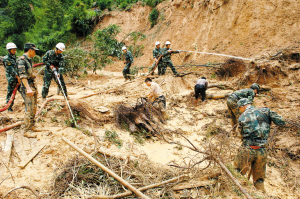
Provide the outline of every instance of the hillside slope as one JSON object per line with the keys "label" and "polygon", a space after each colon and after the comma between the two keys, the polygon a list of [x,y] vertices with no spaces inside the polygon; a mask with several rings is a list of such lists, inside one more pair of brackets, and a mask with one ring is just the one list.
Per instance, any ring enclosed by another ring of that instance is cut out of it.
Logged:
{"label": "hillside slope", "polygon": [[[103,21],[99,24],[97,28],[103,28],[111,24],[117,24],[121,26],[123,32],[119,36],[120,41],[127,34],[133,31],[139,31],[149,36],[142,43],[145,47],[144,52],[144,56],[140,57],[137,63],[139,65],[150,65],[155,41],[158,40],[163,43],[169,39],[172,43],[171,49],[177,49],[220,53],[251,58],[260,58],[261,54],[274,53],[279,49],[292,46],[299,46],[300,38],[299,32],[300,24],[300,8],[298,0],[283,0],[285,1],[273,0],[250,1],[244,0],[231,1],[225,0],[213,0],[209,1],[203,0],[175,0],[171,2],[165,1],[157,6],[160,12],[158,24],[151,28],[148,18],[151,8],[136,4],[130,12],[111,12],[111,16],[104,17]],[[193,54],[184,61],[190,60],[199,62],[216,61],[222,60],[225,58],[213,56],[206,56],[197,54]],[[177,58],[178,63],[183,60]]]}

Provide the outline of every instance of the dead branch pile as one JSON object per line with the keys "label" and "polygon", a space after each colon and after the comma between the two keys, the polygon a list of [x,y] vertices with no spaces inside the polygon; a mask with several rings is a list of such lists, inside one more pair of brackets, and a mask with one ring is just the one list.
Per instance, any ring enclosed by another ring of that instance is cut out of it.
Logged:
{"label": "dead branch pile", "polygon": [[[111,121],[112,119],[112,115],[107,114],[103,114],[96,110],[86,102],[79,100],[70,100],[69,102],[74,114],[75,114],[81,118],[91,121],[95,122],[95,124],[99,124],[105,122]],[[69,111],[66,106],[66,108],[62,111],[69,112]]]}
{"label": "dead branch pile", "polygon": [[158,107],[152,105],[152,103],[145,99],[141,98],[139,98],[137,103],[134,107],[127,105],[125,105],[122,103],[118,105],[114,108],[114,113],[116,120],[117,125],[122,128],[127,130],[133,133],[135,132],[142,133],[151,133],[147,136],[153,135],[159,132],[159,125],[163,123],[165,123],[165,119],[163,115],[163,113],[160,108],[156,108]]}
{"label": "dead branch pile", "polygon": [[270,56],[270,60],[278,60],[291,62],[295,62],[299,63],[300,61],[300,56],[299,49],[295,48],[291,47],[293,48],[287,48],[282,50],[275,54]]}
{"label": "dead branch pile", "polygon": [[226,62],[222,64],[219,69],[216,70],[216,73],[218,76],[223,78],[226,77],[226,78],[235,76],[245,71],[246,69],[246,63],[244,61],[237,59],[229,59],[225,61]]}
{"label": "dead branch pile", "polygon": [[[65,164],[61,165],[55,178],[55,181],[50,194],[52,198],[67,197],[80,198],[84,195],[106,195],[106,196],[118,194],[126,192],[123,186],[117,181],[91,162],[84,158],[79,158],[78,156],[73,158]],[[175,171],[172,169],[162,168],[161,165],[154,164],[147,159],[142,157],[137,161],[130,161],[126,164],[124,160],[116,158],[117,157],[107,156],[100,153],[93,156],[98,161],[113,171],[131,184],[138,188],[141,187],[152,184],[157,183],[179,176],[182,172]],[[172,188],[177,182],[165,185],[161,188],[156,188],[150,189],[145,192],[146,195],[152,198],[175,198],[174,192]]]}

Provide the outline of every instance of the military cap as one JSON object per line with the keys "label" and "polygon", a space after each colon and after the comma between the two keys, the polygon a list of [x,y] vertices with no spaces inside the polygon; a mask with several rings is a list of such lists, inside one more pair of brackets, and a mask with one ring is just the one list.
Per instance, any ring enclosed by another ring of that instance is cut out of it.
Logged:
{"label": "military cap", "polygon": [[251,103],[250,102],[247,98],[244,98],[240,99],[237,103],[238,107],[240,107],[244,106]]}
{"label": "military cap", "polygon": [[250,88],[253,89],[257,89],[258,92],[260,89],[260,88],[259,84],[255,83],[253,83]]}
{"label": "military cap", "polygon": [[37,49],[34,43],[26,43],[24,47],[24,49],[29,49],[38,50],[40,49]]}

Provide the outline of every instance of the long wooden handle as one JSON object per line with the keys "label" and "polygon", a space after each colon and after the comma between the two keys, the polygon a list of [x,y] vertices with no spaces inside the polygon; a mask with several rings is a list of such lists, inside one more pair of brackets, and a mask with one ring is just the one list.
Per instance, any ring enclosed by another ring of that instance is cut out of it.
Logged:
{"label": "long wooden handle", "polygon": [[161,57],[159,57],[157,62],[155,66],[147,76],[152,75],[154,72],[159,62],[162,57],[162,55],[159,56]]}
{"label": "long wooden handle", "polygon": [[92,162],[99,167],[104,171],[106,172],[111,176],[117,180],[123,185],[129,189],[138,196],[144,199],[151,199],[145,195],[137,189],[123,179],[112,171],[103,165],[95,159],[89,155],[81,149],[74,144],[72,143],[67,139],[63,137],[62,140],[65,142],[80,153]]}

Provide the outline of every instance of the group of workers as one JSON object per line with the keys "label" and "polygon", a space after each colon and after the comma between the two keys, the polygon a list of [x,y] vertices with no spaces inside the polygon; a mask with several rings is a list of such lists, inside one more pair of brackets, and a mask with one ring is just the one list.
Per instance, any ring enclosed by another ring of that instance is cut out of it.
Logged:
{"label": "group of workers", "polygon": [[[233,166],[244,175],[249,171],[252,175],[255,187],[260,190],[265,191],[264,186],[267,158],[267,152],[266,148],[270,131],[270,126],[272,121],[277,125],[285,125],[286,121],[276,113],[267,108],[256,108],[251,105],[255,97],[260,90],[260,86],[254,82],[249,89],[244,89],[233,92],[227,99],[227,106],[232,119],[232,126],[238,125],[238,129],[242,136],[243,143],[239,150],[237,155],[234,160]],[[38,93],[33,72],[32,58],[35,56],[37,49],[33,43],[26,43],[24,49],[24,54],[16,61],[16,45],[12,43],[7,44],[8,55],[6,55],[3,62],[6,70],[6,76],[8,83],[8,88],[6,101],[8,102],[16,85],[20,85],[18,89],[24,99],[25,105],[25,115],[23,128],[23,135],[27,137],[37,137],[33,131],[34,119],[36,112],[37,95]],[[49,50],[43,58],[43,62],[46,66],[44,73],[44,80],[42,92],[43,100],[47,97],[52,78],[59,86],[58,79],[59,79],[64,93],[67,97],[67,92],[62,73],[64,66],[64,59],[61,53],[65,50],[65,44],[58,43],[55,50]],[[172,69],[174,76],[178,74],[171,60],[171,55],[180,51],[173,51],[170,47],[171,44],[168,40],[164,49],[160,49],[160,42],[156,42],[153,52],[154,63],[152,67],[158,67],[158,75],[164,75],[168,66]],[[166,99],[159,85],[151,80],[151,78],[146,78],[145,82],[151,89],[147,96],[153,103],[157,103],[162,110],[166,110]],[[208,87],[208,83],[205,77],[201,77],[196,83],[194,88],[195,92],[195,105],[196,107],[199,96],[204,103],[206,96],[206,91]],[[122,49],[125,56],[125,67],[122,72],[125,80],[131,79],[130,72],[130,68],[134,62],[132,54],[125,46]],[[13,102],[7,110],[12,111]]]}
{"label": "group of workers", "polygon": [[[33,138],[37,137],[34,131],[34,125],[37,106],[37,98],[38,92],[35,80],[36,77],[33,72],[33,66],[32,59],[36,54],[39,49],[36,48],[35,44],[31,43],[26,43],[24,47],[24,54],[18,60],[16,59],[17,47],[14,43],[9,43],[5,46],[9,53],[4,57],[3,62],[5,68],[7,81],[8,81],[6,103],[10,100],[12,94],[15,87],[18,86],[18,90],[23,98],[25,106],[25,111],[24,122],[22,126],[22,135],[26,137]],[[42,99],[45,100],[48,94],[50,85],[53,78],[57,84],[62,87],[63,91],[67,98],[67,91],[63,77],[62,73],[64,65],[64,58],[61,53],[65,50],[65,45],[62,43],[58,43],[55,50],[49,50],[43,58],[43,63],[46,65],[44,71],[44,81],[42,91]],[[13,112],[13,101],[9,107],[8,106],[8,111]],[[57,83],[59,78],[61,84]]]}
{"label": "group of workers", "polygon": [[[165,44],[166,47],[162,49],[161,47],[160,49],[160,43],[158,40],[155,44],[155,47],[153,51],[153,55],[154,63],[151,68],[153,68],[157,66],[158,70],[158,75],[164,75],[167,69],[167,67],[170,67],[174,75],[178,76],[179,74],[176,70],[173,64],[171,59],[171,55],[174,54],[179,53],[179,51],[175,51],[170,48],[172,42],[168,41]],[[134,63],[133,57],[132,53],[128,50],[126,46],[122,46],[122,50],[125,56],[125,63],[124,61],[125,66],[123,70],[123,75],[126,81],[131,79],[130,72],[130,68]]]}
{"label": "group of workers", "polygon": [[[267,155],[267,151],[266,149],[270,132],[270,126],[273,121],[277,125],[283,126],[286,124],[286,120],[276,113],[267,108],[257,108],[251,105],[253,103],[254,97],[260,92],[260,85],[254,82],[249,89],[242,89],[234,92],[228,97],[227,102],[228,110],[231,116],[232,126],[238,125],[238,130],[242,137],[243,144],[239,149],[233,163],[234,168],[244,175],[248,172],[252,176],[255,188],[265,193],[264,183],[266,171]],[[166,47],[162,51],[160,48],[160,42],[155,42],[156,47],[153,51],[153,58],[156,60],[153,66],[158,65],[158,74],[163,75],[167,67],[170,66],[174,74],[177,74],[170,58],[172,53],[177,52],[170,49],[170,42],[166,42]],[[165,108],[166,100],[159,85],[155,83],[148,77],[145,81],[147,86],[151,86],[152,88],[147,96],[151,101],[163,104],[161,107]],[[201,97],[203,107],[206,96],[206,91],[208,87],[208,83],[205,77],[202,77],[197,80],[194,89],[195,93],[195,108],[197,105],[198,100],[201,95]],[[163,58],[161,63],[159,60]]]}

